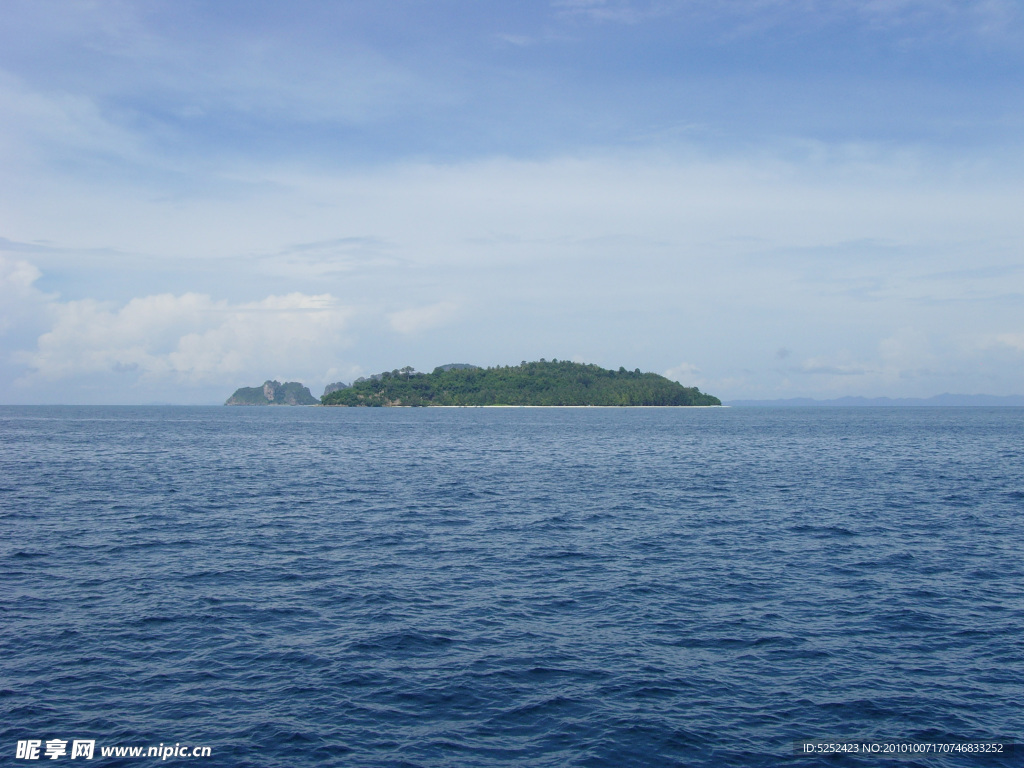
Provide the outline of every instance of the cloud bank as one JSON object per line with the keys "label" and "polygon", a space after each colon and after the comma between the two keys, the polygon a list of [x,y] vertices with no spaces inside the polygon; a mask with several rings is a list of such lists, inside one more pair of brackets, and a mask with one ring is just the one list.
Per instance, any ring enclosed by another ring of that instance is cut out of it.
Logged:
{"label": "cloud bank", "polygon": [[[329,294],[290,293],[245,303],[233,303],[196,293],[151,295],[133,299],[122,305],[89,299],[61,301],[33,290],[32,285],[40,275],[28,263],[5,260],[0,263],[0,288],[5,299],[20,295],[35,303],[37,311],[46,314],[50,329],[38,336],[34,349],[13,351],[11,360],[25,369],[15,388],[36,389],[55,381],[73,401],[76,379],[94,380],[97,375],[114,377],[121,385],[164,392],[170,387],[194,388],[212,384],[219,388],[270,377],[320,379],[327,371],[322,359],[341,354],[351,343],[346,331],[354,312]],[[17,325],[19,319],[4,313],[4,331]]]}

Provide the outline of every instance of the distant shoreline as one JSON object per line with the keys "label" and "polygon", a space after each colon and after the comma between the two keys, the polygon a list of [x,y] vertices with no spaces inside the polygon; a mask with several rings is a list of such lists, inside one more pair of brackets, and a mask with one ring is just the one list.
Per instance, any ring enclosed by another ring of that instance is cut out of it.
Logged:
{"label": "distant shoreline", "polygon": [[[676,409],[685,410],[703,408],[730,408],[728,404],[721,405],[698,405],[690,406],[668,405],[538,405],[435,405],[413,406],[402,405],[388,406],[381,406],[385,408],[403,408],[468,409],[490,408],[507,409],[526,409],[530,408],[551,409],[635,409],[639,408],[660,409]],[[353,406],[341,405],[321,405],[311,407],[338,408],[349,408]]]}

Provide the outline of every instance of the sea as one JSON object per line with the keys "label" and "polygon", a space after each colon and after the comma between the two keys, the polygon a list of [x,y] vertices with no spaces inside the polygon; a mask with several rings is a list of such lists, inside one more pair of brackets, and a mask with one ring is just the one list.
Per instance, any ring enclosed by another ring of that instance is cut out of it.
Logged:
{"label": "sea", "polygon": [[1024,728],[1024,408],[443,408],[7,407],[0,408],[0,765],[382,766],[1021,766]]}

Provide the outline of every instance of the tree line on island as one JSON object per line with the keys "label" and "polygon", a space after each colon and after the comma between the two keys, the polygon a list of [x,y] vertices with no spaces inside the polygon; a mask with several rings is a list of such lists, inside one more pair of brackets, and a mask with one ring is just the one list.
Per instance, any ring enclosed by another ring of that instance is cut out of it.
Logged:
{"label": "tree line on island", "polygon": [[327,406],[381,407],[398,406],[700,406],[722,405],[718,398],[701,392],[695,387],[686,387],[657,374],[621,368],[616,371],[589,364],[543,359],[537,362],[523,362],[516,366],[479,367],[465,364],[452,364],[436,367],[432,373],[420,373],[409,367],[358,379],[349,386],[339,383],[329,385],[319,402],[300,383],[268,381],[261,387],[241,388],[227,401],[228,405],[319,404]]}

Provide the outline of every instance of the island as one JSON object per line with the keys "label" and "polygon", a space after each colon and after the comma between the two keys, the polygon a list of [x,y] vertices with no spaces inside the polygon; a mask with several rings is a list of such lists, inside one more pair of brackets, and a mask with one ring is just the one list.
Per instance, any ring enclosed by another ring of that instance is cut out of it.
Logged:
{"label": "island", "polygon": [[260,387],[243,387],[238,389],[224,404],[234,406],[299,405],[317,405],[321,402],[311,394],[310,390],[299,382],[287,382],[283,384],[277,381],[268,380]]}
{"label": "island", "polygon": [[537,362],[523,362],[519,365],[482,368],[466,364],[452,364],[436,367],[432,373],[420,373],[409,367],[358,379],[349,387],[326,393],[320,402],[326,406],[388,407],[395,406],[720,406],[719,398],[701,392],[695,387],[686,387],[657,374],[619,368],[616,372],[590,364],[541,359]]}

